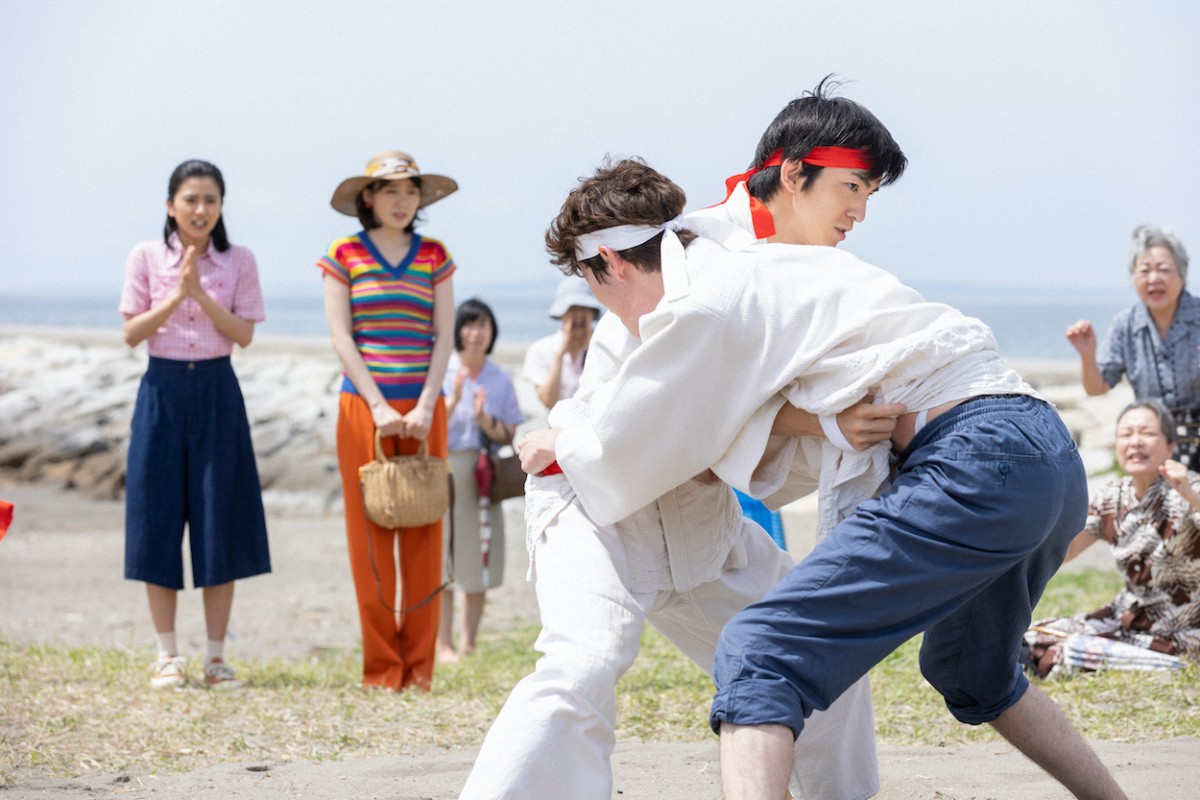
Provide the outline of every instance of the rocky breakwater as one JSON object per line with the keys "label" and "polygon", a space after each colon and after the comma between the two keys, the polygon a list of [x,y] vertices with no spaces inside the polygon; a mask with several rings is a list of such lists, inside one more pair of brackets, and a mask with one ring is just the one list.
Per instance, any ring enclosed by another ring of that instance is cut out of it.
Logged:
{"label": "rocky breakwater", "polygon": [[[48,483],[100,498],[122,498],[132,410],[147,361],[145,346],[130,350],[116,331],[0,327],[0,469],[22,481]],[[341,369],[327,339],[259,335],[247,350],[235,349],[233,362],[245,400],[266,507],[274,511],[305,513],[341,512],[342,500],[336,453],[335,429]],[[515,379],[525,348],[500,342],[493,356],[513,377],[527,421],[521,429],[544,424],[544,414],[531,389]]]}
{"label": "rocky breakwater", "polygon": [[[101,498],[122,497],[132,409],[147,359],[144,346],[131,351],[115,332],[41,329],[0,330],[0,468],[22,480],[55,484]],[[248,349],[234,353],[234,363],[245,399],[266,503],[278,509],[321,512],[339,510],[341,502],[334,435],[340,369],[327,341],[260,337]]]}
{"label": "rocky breakwater", "polygon": [[[146,361],[145,347],[129,350],[115,331],[0,328],[0,469],[24,481],[50,483],[103,498],[121,498],[132,408]],[[248,349],[234,352],[234,363],[245,398],[266,504],[277,511],[339,513],[342,501],[336,460],[335,426],[340,367],[328,343],[322,339],[260,336]],[[1016,361],[1012,365],[1045,397],[1055,403],[1079,445],[1089,474],[1095,477],[1112,469],[1113,432],[1118,411],[1133,397],[1126,383],[1102,398],[1087,398],[1079,385],[1076,363],[1057,361]],[[530,388],[516,379],[524,348],[501,342],[493,357],[513,375],[527,419],[521,431],[544,425],[544,412]],[[807,528],[815,509],[815,495],[788,507],[789,537]]]}

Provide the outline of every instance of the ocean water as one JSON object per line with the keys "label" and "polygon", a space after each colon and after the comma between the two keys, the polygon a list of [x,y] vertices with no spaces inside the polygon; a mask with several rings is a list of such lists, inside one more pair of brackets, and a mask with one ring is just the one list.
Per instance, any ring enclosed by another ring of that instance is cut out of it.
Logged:
{"label": "ocean water", "polygon": [[[1082,293],[1079,289],[931,285],[918,287],[928,299],[949,303],[969,315],[979,317],[992,328],[1002,354],[1010,358],[1073,359],[1077,356],[1063,336],[1067,326],[1079,319],[1090,319],[1102,336],[1113,316],[1136,299],[1128,287]],[[61,294],[51,297],[0,293],[0,324],[7,325],[120,329],[116,296]],[[458,300],[476,296],[491,305],[497,316],[501,341],[523,345],[555,331],[557,325],[546,313],[554,294],[555,282],[539,282],[455,287]],[[300,296],[275,293],[264,290],[267,319],[257,330],[267,334],[323,337],[327,335],[320,294]]]}

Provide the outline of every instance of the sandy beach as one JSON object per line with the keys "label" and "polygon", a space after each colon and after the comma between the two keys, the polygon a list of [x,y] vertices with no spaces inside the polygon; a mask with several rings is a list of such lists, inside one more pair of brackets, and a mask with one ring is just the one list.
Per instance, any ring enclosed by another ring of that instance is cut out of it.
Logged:
{"label": "sandy beach", "polygon": [[[278,490],[267,489],[274,572],[239,584],[229,647],[234,658],[303,658],[317,648],[354,649],[358,633],[339,507],[321,480],[323,459],[328,459],[337,367],[323,342],[260,341],[237,361],[259,445],[261,436],[291,432],[272,452],[292,453],[319,467],[287,483],[281,470]],[[0,497],[16,503],[15,523],[0,545],[0,638],[17,643],[85,644],[150,653],[151,630],[141,585],[122,580],[123,505],[102,492],[63,488],[75,474],[66,466],[53,467],[33,481],[21,475],[36,454],[26,454],[20,466],[0,466]],[[445,798],[457,797],[477,749],[428,746],[380,758],[315,762],[223,762],[182,774],[86,774],[77,778],[62,778],[1,764],[0,798],[80,800],[106,796],[174,798]],[[51,438],[97,413],[114,432],[127,422],[122,408],[95,401],[105,380],[116,397],[141,373],[114,334],[0,330],[0,456],[13,453],[32,437]],[[1058,800],[1069,795],[1005,744],[988,743],[957,747],[881,746],[882,799],[897,800],[920,798]],[[716,739],[684,744],[620,742],[614,760],[617,793],[623,798],[719,797]],[[1194,775],[1200,740],[1182,737],[1149,745],[1107,741],[1093,744],[1132,797],[1195,798]],[[1105,398],[1085,399],[1076,385],[1074,364],[1041,362],[1014,365],[1059,408],[1080,442],[1090,469],[1111,462],[1111,419],[1128,398],[1117,391]],[[537,620],[536,601],[526,581],[520,500],[508,502],[508,582],[488,595],[487,625],[493,630]],[[790,548],[797,557],[807,551],[815,508],[809,500],[784,510]],[[198,599],[189,593],[180,601],[180,646],[193,654],[204,647]],[[316,391],[300,392],[282,374],[288,371],[317,385]],[[508,348],[499,359],[511,371],[519,361],[519,349]],[[1079,566],[1104,563],[1102,548],[1093,548]]]}

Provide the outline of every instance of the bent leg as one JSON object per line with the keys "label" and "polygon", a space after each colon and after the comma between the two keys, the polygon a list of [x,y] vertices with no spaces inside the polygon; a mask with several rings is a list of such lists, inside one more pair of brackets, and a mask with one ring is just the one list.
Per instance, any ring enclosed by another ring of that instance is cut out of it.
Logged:
{"label": "bent leg", "polygon": [[[713,711],[714,729],[724,720],[744,725],[779,723],[799,733],[812,710],[825,708],[856,679],[902,643],[954,614],[976,595],[1029,559],[1069,517],[1076,530],[1082,527],[1087,498],[1082,466],[1066,431],[1036,429],[1054,411],[1038,401],[1016,398],[967,404],[936,420],[931,438],[909,455],[891,490],[862,504],[763,600],[750,606],[726,627],[719,645],[714,675],[719,688]],[[990,691],[1007,696],[1011,690],[1009,667],[1015,666],[1015,640],[1012,661],[1005,666],[1004,683]],[[953,668],[960,673],[979,667],[978,660],[965,653]],[[1011,613],[1001,605],[996,614]]]}
{"label": "bent leg", "polygon": [[991,723],[997,732],[1079,798],[1086,800],[1126,800],[1126,796],[1096,754],[1079,735],[1056,704],[1037,687],[1029,686],[1023,696]]}
{"label": "bent leg", "polygon": [[[1069,516],[1076,530],[1082,527],[1085,498],[1082,468],[1073,445],[1050,408],[1026,397],[965,404],[930,426],[933,432],[908,457],[891,491],[863,504],[769,595],[743,612],[727,627],[719,643],[714,675],[718,688],[711,718],[714,730],[729,722],[743,726],[784,725],[799,733],[813,710],[824,708],[854,680],[907,639],[953,615],[974,597],[1043,547]],[[1005,665],[1005,679],[990,688],[985,704],[994,718],[1020,696],[1012,693],[1011,668],[1016,662]],[[967,652],[953,666],[961,675],[980,665]]]}
{"label": "bent leg", "polygon": [[788,779],[787,767],[793,746],[792,731],[784,725],[764,725],[744,726],[731,723],[723,723],[720,732],[720,757],[722,780],[722,797],[726,800],[782,800],[785,796]]}
{"label": "bent leg", "polygon": [[612,794],[611,756],[615,743],[615,685],[636,658],[645,617],[644,604],[626,590],[627,571],[619,538],[611,528],[596,528],[574,503],[566,508],[534,544],[531,555],[543,628],[534,647],[543,654],[532,673],[519,681],[490,729],[460,797],[464,800],[479,800],[483,798],[609,800]]}
{"label": "bent leg", "polygon": [[[879,781],[874,723],[869,681],[865,675],[824,711],[816,711],[806,722],[804,732],[792,745],[789,731],[789,748],[793,753],[790,789],[794,796],[806,800],[862,800],[879,792]],[[718,579],[677,595],[665,607],[652,611],[646,619],[711,676],[717,640],[724,625],[748,604],[757,600],[789,572],[794,562],[756,523],[744,519],[743,538],[747,555],[747,567],[725,570]]]}

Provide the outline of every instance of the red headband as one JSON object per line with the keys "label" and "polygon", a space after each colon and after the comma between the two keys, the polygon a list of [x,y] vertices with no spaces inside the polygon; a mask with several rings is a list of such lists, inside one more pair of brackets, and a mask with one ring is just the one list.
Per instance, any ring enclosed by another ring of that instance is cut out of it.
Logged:
{"label": "red headband", "polygon": [[[813,166],[871,170],[873,161],[867,150],[833,146],[813,148],[800,160]],[[750,200],[750,208],[755,234],[759,238],[767,238],[775,234],[774,222],[769,212],[761,202],[751,195]],[[766,168],[782,165],[783,159],[782,147],[772,153],[760,166],[752,167],[744,173],[731,176],[726,179],[727,196],[723,202],[727,201],[739,182],[746,181],[755,174]]]}
{"label": "red headband", "polygon": [[[867,150],[831,146],[813,148],[800,160],[813,166],[858,169],[872,169],[873,161]],[[726,179],[727,199],[738,183],[749,178],[766,168],[782,165],[783,157],[782,148],[774,151],[760,166],[752,167],[744,173],[731,176]]]}
{"label": "red headband", "polygon": [[874,165],[870,153],[866,150],[832,146],[830,147],[814,147],[800,160],[813,166],[871,170]]}

